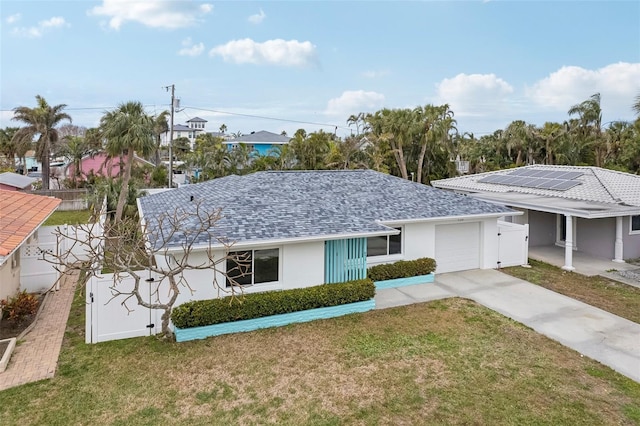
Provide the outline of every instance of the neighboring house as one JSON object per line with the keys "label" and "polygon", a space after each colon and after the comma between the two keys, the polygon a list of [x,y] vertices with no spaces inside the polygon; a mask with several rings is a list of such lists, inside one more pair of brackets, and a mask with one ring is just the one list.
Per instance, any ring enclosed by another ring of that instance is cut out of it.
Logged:
{"label": "neighboring house", "polygon": [[223,144],[227,145],[230,150],[242,144],[246,145],[253,150],[255,150],[260,155],[267,155],[272,147],[277,146],[281,146],[289,143],[292,138],[278,134],[266,131],[260,131],[223,141]]}
{"label": "neighboring house", "polygon": [[[118,177],[120,172],[120,157],[111,157],[104,153],[99,153],[92,156],[85,156],[81,162],[81,174],[84,180],[90,173],[97,176],[112,177]],[[134,165],[155,167],[154,164],[134,154]],[[74,163],[68,163],[66,167],[64,174],[66,178],[70,179],[74,176],[75,168]],[[123,155],[122,159],[123,163],[127,161],[127,157]]]}
{"label": "neighboring house", "polygon": [[[193,151],[195,140],[200,133],[206,133],[206,126],[207,120],[197,117],[191,119],[186,121],[187,125],[179,124],[174,124],[173,129],[173,140],[180,138],[188,138],[190,142],[190,147]],[[161,136],[161,146],[168,146],[170,141],[169,130]]]}
{"label": "neighboring house", "polygon": [[30,177],[10,172],[0,173],[0,190],[17,191],[27,191],[32,189],[32,184],[38,179]]}
{"label": "neighboring house", "polygon": [[575,250],[621,262],[627,259],[640,257],[640,176],[596,167],[573,166],[534,165],[524,167],[440,180],[431,182],[434,187],[446,189],[523,211],[524,215],[513,219],[519,223],[528,223],[530,235],[529,247],[558,245],[565,247],[565,270],[573,270],[572,257]]}
{"label": "neighboring house", "polygon": [[62,201],[56,198],[29,194],[20,192],[0,190],[0,300],[14,295],[21,287],[20,275],[21,271],[20,250],[21,246],[29,241],[48,217],[53,213]]}
{"label": "neighboring house", "polygon": [[[366,267],[377,264],[428,257],[437,259],[437,273],[480,268],[486,269],[498,267],[498,217],[521,214],[505,207],[369,170],[315,171],[260,172],[242,176],[234,175],[138,198],[138,209],[144,224],[151,229],[158,229],[158,218],[180,209],[194,209],[197,204],[211,212],[222,208],[222,217],[213,229],[214,236],[234,242],[231,250],[248,253],[253,271],[244,281],[246,292],[304,287],[366,277]],[[211,285],[213,274],[209,271],[193,271],[189,281],[199,288],[195,293],[183,292],[177,303],[182,303],[190,298],[205,299],[219,297]],[[204,238],[189,259],[194,265],[205,259],[207,250],[212,249],[214,257],[223,257],[224,247],[217,243],[211,246]],[[185,234],[180,232],[167,241],[168,250],[178,259],[182,253]],[[222,275],[214,278],[224,287],[226,281]],[[233,268],[233,262],[229,261],[222,268]],[[156,259],[161,265],[165,257]]]}

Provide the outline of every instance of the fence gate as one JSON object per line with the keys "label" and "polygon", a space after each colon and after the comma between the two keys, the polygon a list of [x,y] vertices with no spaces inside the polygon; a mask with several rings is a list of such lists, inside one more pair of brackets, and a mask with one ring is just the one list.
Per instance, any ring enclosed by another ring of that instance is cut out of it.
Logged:
{"label": "fence gate", "polygon": [[[104,274],[99,277],[93,277],[87,282],[86,295],[86,334],[85,339],[86,343],[94,343],[136,337],[153,335],[161,332],[161,319],[162,311],[149,309],[139,306],[135,298],[130,298],[124,306],[125,296],[121,295],[114,298],[115,291],[111,288],[114,286],[113,274]],[[158,277],[152,274],[153,282],[145,281],[140,284],[140,291],[143,299],[151,302],[155,297],[152,293],[156,290]],[[117,283],[116,288],[122,292],[132,289],[134,284],[134,279],[130,277],[125,277]],[[148,272],[144,271],[139,273],[144,277],[150,276]]]}
{"label": "fence gate", "polygon": [[508,222],[498,221],[498,246],[499,244],[498,268],[503,267],[526,265],[528,262],[528,248],[529,224],[522,225]]}

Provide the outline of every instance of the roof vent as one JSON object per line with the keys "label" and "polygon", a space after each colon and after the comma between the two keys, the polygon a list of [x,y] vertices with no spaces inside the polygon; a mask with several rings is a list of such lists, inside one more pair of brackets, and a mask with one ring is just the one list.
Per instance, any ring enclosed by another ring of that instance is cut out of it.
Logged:
{"label": "roof vent", "polygon": [[190,201],[193,202],[194,200],[194,195],[191,195],[190,197]]}

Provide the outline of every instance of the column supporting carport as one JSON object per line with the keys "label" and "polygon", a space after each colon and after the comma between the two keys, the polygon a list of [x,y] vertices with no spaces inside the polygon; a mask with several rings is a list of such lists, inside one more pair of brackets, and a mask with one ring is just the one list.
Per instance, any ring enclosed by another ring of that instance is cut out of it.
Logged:
{"label": "column supporting carport", "polygon": [[574,238],[573,233],[572,215],[566,215],[566,225],[565,248],[565,263],[562,268],[563,270],[572,271],[576,269],[572,266],[573,245]]}
{"label": "column supporting carport", "polygon": [[614,253],[614,257],[613,262],[624,263],[623,254],[623,218],[619,215],[616,219],[616,232]]}

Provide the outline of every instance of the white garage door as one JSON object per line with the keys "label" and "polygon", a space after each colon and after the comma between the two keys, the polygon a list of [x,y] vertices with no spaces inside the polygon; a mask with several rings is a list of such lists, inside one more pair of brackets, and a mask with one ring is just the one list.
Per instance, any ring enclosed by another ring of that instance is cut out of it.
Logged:
{"label": "white garage door", "polygon": [[472,222],[470,223],[465,223],[446,225],[440,225],[436,226],[435,239],[435,256],[437,264],[436,273],[441,273],[480,268],[480,226],[479,222]]}

